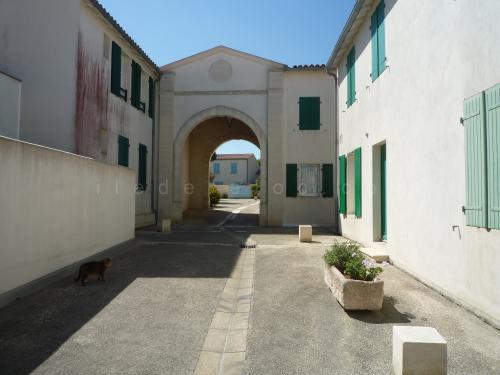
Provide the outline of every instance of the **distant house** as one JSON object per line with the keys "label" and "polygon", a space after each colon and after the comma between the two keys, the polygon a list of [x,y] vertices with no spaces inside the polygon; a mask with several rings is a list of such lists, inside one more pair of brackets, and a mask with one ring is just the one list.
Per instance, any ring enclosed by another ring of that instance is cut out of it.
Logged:
{"label": "distant house", "polygon": [[214,177],[212,182],[216,185],[244,184],[246,185],[255,183],[258,177],[259,169],[259,165],[254,154],[223,154],[217,155],[216,159],[211,162],[211,172]]}

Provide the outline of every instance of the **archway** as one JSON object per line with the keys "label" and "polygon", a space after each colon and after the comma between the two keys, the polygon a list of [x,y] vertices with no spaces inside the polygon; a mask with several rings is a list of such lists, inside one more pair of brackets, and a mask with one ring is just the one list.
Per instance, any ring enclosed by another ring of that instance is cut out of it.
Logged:
{"label": "archway", "polygon": [[189,119],[179,131],[174,143],[174,165],[173,206],[176,207],[178,219],[182,220],[183,214],[187,209],[209,209],[209,166],[210,158],[217,147],[223,143],[235,139],[247,140],[261,149],[261,167],[260,177],[261,191],[259,225],[267,225],[267,138],[262,128],[252,118],[240,111],[232,108],[218,106],[201,112]]}

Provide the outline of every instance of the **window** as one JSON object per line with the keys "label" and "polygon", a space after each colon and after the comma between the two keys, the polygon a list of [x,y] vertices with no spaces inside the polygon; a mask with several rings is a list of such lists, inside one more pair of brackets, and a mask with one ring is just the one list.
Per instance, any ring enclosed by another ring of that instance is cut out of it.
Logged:
{"label": "window", "polygon": [[129,139],[123,136],[119,135],[118,138],[118,165],[124,166],[127,167],[129,166]]}
{"label": "window", "polygon": [[150,118],[154,117],[155,106],[154,108],[155,100],[155,84],[153,78],[149,77],[148,83],[149,87],[148,104],[148,114]]}
{"label": "window", "polygon": [[384,23],[385,15],[385,5],[383,0],[382,0],[375,10],[371,17],[371,33],[372,55],[372,74],[371,72],[372,81],[375,81],[382,73],[386,67],[385,42],[385,27]]}
{"label": "window", "polygon": [[355,82],[355,48],[353,47],[349,53],[347,57],[347,65],[346,63],[347,71],[347,106],[350,107],[354,103],[356,99]]}
{"label": "window", "polygon": [[237,164],[236,162],[232,162],[230,166],[231,175],[232,174],[237,174],[238,172],[237,173],[238,167],[237,169]]}
{"label": "window", "polygon": [[147,146],[143,145],[144,144],[139,144],[139,149],[138,172],[138,190],[146,190],[147,186]]}
{"label": "window", "polygon": [[121,85],[122,83],[122,62],[121,64],[122,55],[121,48],[114,42],[112,42],[112,50],[111,73],[111,92],[116,95],[120,97],[126,101],[127,99],[127,90],[123,89]]}
{"label": "window", "polygon": [[141,84],[142,86],[141,77],[141,66],[134,61],[132,61],[131,90],[131,101],[132,105],[143,112],[145,112],[145,103],[141,101]]}
{"label": "window", "polygon": [[298,168],[298,177],[297,179],[298,187],[297,191],[299,196],[320,196],[320,165],[316,164],[300,164]]}
{"label": "window", "polygon": [[320,106],[321,102],[319,97],[299,97],[299,130],[320,130]]}
{"label": "window", "polygon": [[213,173],[216,174],[220,174],[220,163],[214,163],[213,166]]}
{"label": "window", "polygon": [[487,228],[500,229],[500,179],[500,84],[489,89],[464,101],[464,116],[463,120],[465,133],[466,173],[466,204],[464,208],[467,225]]}

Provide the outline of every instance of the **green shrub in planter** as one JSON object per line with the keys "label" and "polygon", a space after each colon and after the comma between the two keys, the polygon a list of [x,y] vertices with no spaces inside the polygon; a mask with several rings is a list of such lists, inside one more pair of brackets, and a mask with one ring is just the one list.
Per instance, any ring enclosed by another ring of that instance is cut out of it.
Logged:
{"label": "green shrub in planter", "polygon": [[323,257],[324,261],[328,266],[337,268],[343,274],[354,280],[372,281],[384,270],[378,266],[373,260],[366,258],[364,254],[360,251],[360,245],[353,241],[348,241],[346,242],[335,242],[331,249],[326,251]]}
{"label": "green shrub in planter", "polygon": [[216,205],[220,200],[220,194],[216,187],[212,185],[210,187],[209,198],[210,196],[210,206],[212,207]]}

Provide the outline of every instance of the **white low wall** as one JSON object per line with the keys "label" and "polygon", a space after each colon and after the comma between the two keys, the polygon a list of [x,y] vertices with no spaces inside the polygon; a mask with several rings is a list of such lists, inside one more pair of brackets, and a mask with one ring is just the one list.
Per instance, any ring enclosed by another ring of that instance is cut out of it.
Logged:
{"label": "white low wall", "polygon": [[126,168],[102,163],[84,157],[6,138],[0,136],[0,301],[13,290],[41,277],[134,237],[135,211],[135,171]]}

